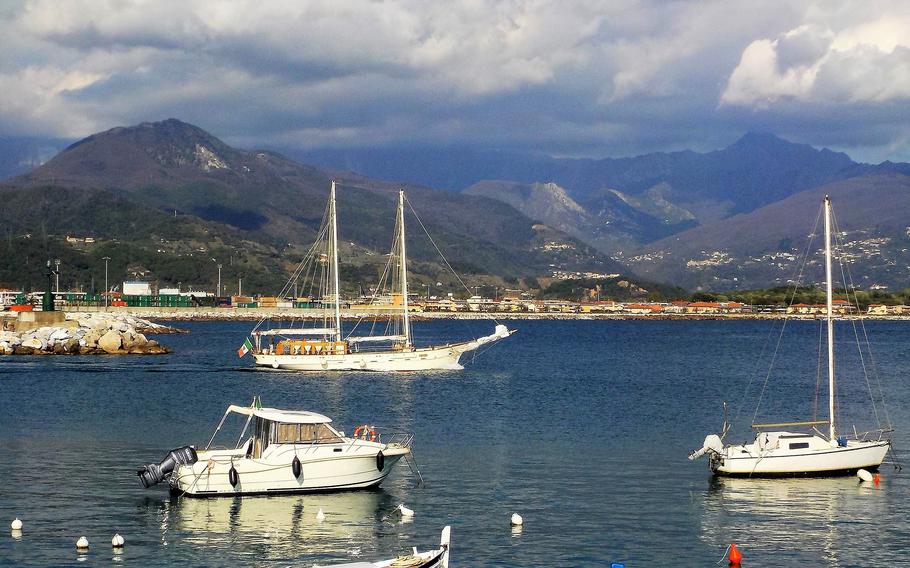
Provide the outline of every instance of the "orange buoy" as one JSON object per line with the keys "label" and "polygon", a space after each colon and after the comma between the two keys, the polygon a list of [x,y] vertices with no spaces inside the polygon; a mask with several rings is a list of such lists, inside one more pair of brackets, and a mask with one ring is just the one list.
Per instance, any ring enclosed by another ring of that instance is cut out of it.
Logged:
{"label": "orange buoy", "polygon": [[732,566],[740,566],[742,559],[742,554],[734,543],[731,543],[728,555],[729,565]]}
{"label": "orange buoy", "polygon": [[880,482],[881,476],[880,474],[876,473],[873,478],[873,481],[875,486],[879,486]]}

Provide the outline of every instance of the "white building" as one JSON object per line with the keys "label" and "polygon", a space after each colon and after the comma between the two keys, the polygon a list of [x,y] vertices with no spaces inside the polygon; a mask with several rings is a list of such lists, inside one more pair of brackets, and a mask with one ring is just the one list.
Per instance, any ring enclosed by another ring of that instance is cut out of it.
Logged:
{"label": "white building", "polygon": [[8,289],[0,289],[0,311],[4,308],[15,304],[16,296],[22,293],[21,291],[17,291]]}
{"label": "white building", "polygon": [[124,281],[122,291],[124,295],[133,295],[137,296],[142,295],[151,295],[151,288],[149,282],[139,281]]}

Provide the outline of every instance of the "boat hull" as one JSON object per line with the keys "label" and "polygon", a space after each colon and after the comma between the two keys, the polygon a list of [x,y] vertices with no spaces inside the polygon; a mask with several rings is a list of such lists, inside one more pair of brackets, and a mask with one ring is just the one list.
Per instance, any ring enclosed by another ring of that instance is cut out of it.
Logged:
{"label": "boat hull", "polygon": [[723,453],[714,454],[711,459],[711,469],[715,475],[737,477],[797,477],[853,475],[860,469],[872,471],[877,470],[885,458],[890,445],[889,441],[860,442],[852,441],[845,447],[834,447],[807,449],[803,451],[785,450],[752,451],[754,445],[744,446],[728,446]]}
{"label": "boat hull", "polygon": [[428,348],[409,351],[369,351],[339,355],[295,355],[273,354],[254,354],[256,365],[270,368],[303,371],[387,371],[459,370],[463,368],[459,361],[461,356],[470,349],[464,349],[465,344]]}
{"label": "boat hull", "polygon": [[[354,444],[328,444],[313,448],[289,448],[284,451],[271,453],[263,459],[252,459],[232,451],[199,452],[199,461],[191,465],[179,466],[170,479],[171,492],[196,497],[327,492],[363,489],[378,486],[390,474],[393,467],[410,450],[397,447],[368,446],[369,442],[358,441]],[[300,476],[294,476],[292,464],[295,454],[301,464]],[[377,455],[381,450],[383,467],[379,470]],[[232,485],[231,467],[236,471],[236,485]]]}

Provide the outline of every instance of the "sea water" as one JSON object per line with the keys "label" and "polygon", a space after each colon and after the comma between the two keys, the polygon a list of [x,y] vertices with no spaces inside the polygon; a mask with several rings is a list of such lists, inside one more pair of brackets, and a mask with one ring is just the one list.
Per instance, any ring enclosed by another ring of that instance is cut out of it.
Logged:
{"label": "sea water", "polygon": [[[685,457],[722,426],[722,401],[729,401],[728,419],[737,423],[727,441],[746,441],[751,420],[786,421],[826,416],[825,369],[819,369],[817,322],[791,322],[781,337],[768,321],[516,321],[517,335],[465,359],[461,372],[377,374],[364,373],[310,374],[253,369],[251,358],[237,359],[235,351],[251,326],[247,323],[185,323],[191,333],[158,338],[175,351],[169,356],[0,357],[0,559],[1,565],[281,566],[389,558],[409,550],[434,548],[444,525],[452,525],[452,566],[673,566],[714,566],[731,541],[740,546],[747,566],[893,566],[903,564],[910,530],[909,475],[884,466],[879,487],[860,485],[856,479],[742,480],[712,479],[706,461],[690,462]],[[190,443],[205,445],[228,404],[248,404],[256,394],[266,406],[324,412],[346,433],[363,423],[377,424],[381,432],[413,432],[415,456],[424,484],[402,461],[378,490],[316,495],[206,499],[170,498],[165,485],[143,490],[134,472],[141,464],[160,461],[169,449]],[[889,414],[877,407],[879,421],[892,420],[899,458],[910,433],[910,390],[904,378],[910,353],[910,322],[867,322],[874,358],[860,358],[849,322],[837,340],[843,387],[838,401],[843,431],[875,425],[868,392],[879,395],[874,370],[881,380]],[[433,321],[414,324],[421,341],[449,342],[490,333],[491,322]],[[409,523],[389,515],[400,502],[417,512]],[[21,537],[13,538],[6,528],[15,516],[25,521]],[[84,534],[92,544],[86,554],[78,554],[73,543]],[[122,552],[110,550],[114,532],[126,537]],[[525,518],[521,531],[509,527],[513,511]],[[872,376],[868,384],[860,371],[864,363]],[[321,507],[327,518],[319,524],[314,517]]]}

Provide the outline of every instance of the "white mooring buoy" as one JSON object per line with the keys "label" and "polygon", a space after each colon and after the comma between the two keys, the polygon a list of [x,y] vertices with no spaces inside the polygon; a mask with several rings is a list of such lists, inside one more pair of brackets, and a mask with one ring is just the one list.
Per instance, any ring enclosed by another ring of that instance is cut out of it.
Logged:
{"label": "white mooring buoy", "polygon": [[513,526],[522,526],[523,524],[523,520],[522,516],[517,513],[513,513],[511,516],[510,523]]}
{"label": "white mooring buoy", "polygon": [[15,531],[19,531],[22,530],[23,524],[23,523],[19,518],[15,518],[11,523],[10,526],[11,530]]}
{"label": "white mooring buoy", "polygon": [[868,471],[864,469],[859,469],[857,472],[857,477],[863,482],[873,482],[873,475]]}
{"label": "white mooring buoy", "polygon": [[325,515],[322,509],[320,507],[316,515],[316,521],[321,522],[325,520]]}
{"label": "white mooring buoy", "polygon": [[76,542],[76,548],[79,550],[87,550],[89,547],[89,543],[88,539],[84,536],[81,536]]}
{"label": "white mooring buoy", "polygon": [[113,536],[111,540],[111,544],[113,548],[120,548],[124,547],[125,539],[118,533]]}
{"label": "white mooring buoy", "polygon": [[398,509],[403,517],[413,517],[415,513],[412,509],[407,508],[404,504],[399,504]]}

